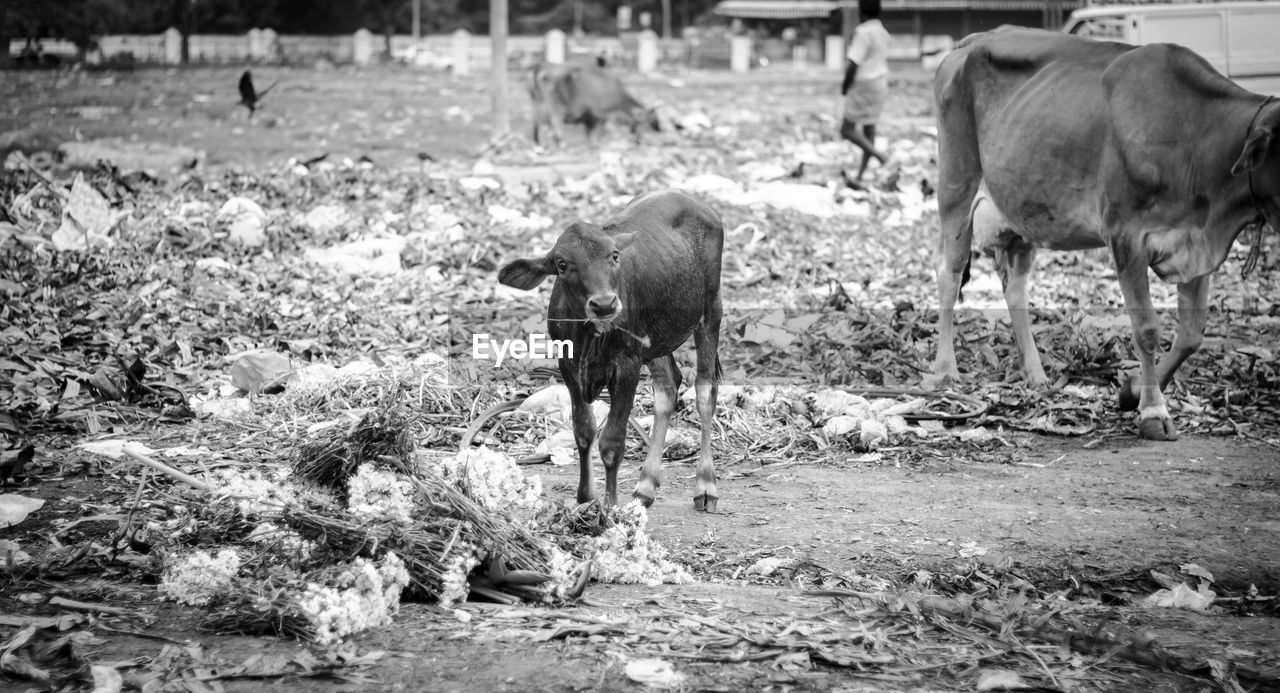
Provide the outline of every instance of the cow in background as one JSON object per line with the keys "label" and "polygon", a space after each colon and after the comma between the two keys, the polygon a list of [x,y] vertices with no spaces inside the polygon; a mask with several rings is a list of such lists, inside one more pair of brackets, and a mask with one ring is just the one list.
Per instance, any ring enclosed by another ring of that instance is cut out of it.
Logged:
{"label": "cow in background", "polygon": [[539,64],[531,70],[528,86],[533,107],[533,138],[536,144],[544,144],[547,131],[558,146],[563,144],[562,124],[582,124],[585,128],[588,143],[595,143],[595,130],[611,118],[625,122],[636,137],[641,127],[646,126],[655,131],[661,130],[657,114],[651,109],[647,109],[626,91],[620,79],[598,59],[594,65],[563,65]]}
{"label": "cow in background", "polygon": [[[1263,224],[1280,229],[1280,101],[1241,89],[1191,50],[1172,44],[1134,45],[1097,41],[1046,31],[1007,27],[965,38],[941,64],[934,81],[938,116],[940,229],[937,274],[940,301],[936,374],[958,377],[953,308],[974,248],[996,256],[1014,333],[1029,381],[1047,381],[1032,335],[1027,304],[1027,281],[1036,249],[1074,250],[1109,247],[1131,322],[1140,364],[1139,378],[1128,377],[1119,388],[1120,407],[1138,410],[1138,433],[1146,439],[1171,440],[1178,438],[1162,394],[1180,364],[1201,346],[1206,319],[1209,275],[1223,263],[1240,231]],[[1161,328],[1149,294],[1148,267],[1161,279],[1178,284],[1178,329],[1171,350],[1156,363]]]}

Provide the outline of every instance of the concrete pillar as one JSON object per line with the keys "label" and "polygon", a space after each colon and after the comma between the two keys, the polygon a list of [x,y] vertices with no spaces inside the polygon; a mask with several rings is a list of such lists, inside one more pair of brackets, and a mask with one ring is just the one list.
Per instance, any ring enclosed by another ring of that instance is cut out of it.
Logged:
{"label": "concrete pillar", "polygon": [[463,29],[458,29],[452,35],[452,67],[454,75],[465,75],[470,73],[470,53],[471,33]]}
{"label": "concrete pillar", "polygon": [[563,64],[565,61],[566,49],[566,35],[562,30],[556,29],[550,29],[545,36],[545,61],[550,64]]}
{"label": "concrete pillar", "polygon": [[843,37],[839,35],[830,35],[825,38],[825,66],[830,69],[843,70],[846,62],[844,43]]}
{"label": "concrete pillar", "polygon": [[656,33],[650,29],[646,29],[639,32],[637,36],[638,41],[637,56],[637,68],[639,72],[644,73],[652,72],[657,68],[658,54],[658,38]]}
{"label": "concrete pillar", "polygon": [[171,27],[163,33],[165,61],[168,64],[180,64],[182,59],[182,49],[181,51],[182,37],[181,33],[177,29]]}
{"label": "concrete pillar", "polygon": [[247,34],[248,52],[250,60],[255,62],[263,60],[266,57],[265,52],[265,47],[263,39],[262,30],[257,28],[251,28]]}
{"label": "concrete pillar", "polygon": [[800,71],[807,68],[808,54],[807,46],[803,45],[796,45],[792,47],[792,71]]}
{"label": "concrete pillar", "polygon": [[362,28],[355,32],[353,40],[353,60],[356,65],[367,65],[372,63],[374,54],[373,35],[369,30]]}
{"label": "concrete pillar", "polygon": [[730,38],[730,68],[732,72],[745,73],[750,70],[751,38],[747,36],[743,36],[735,35]]}
{"label": "concrete pillar", "polygon": [[271,28],[267,28],[262,30],[261,34],[264,60],[268,62],[275,63],[279,62],[281,55],[280,53],[278,32]]}

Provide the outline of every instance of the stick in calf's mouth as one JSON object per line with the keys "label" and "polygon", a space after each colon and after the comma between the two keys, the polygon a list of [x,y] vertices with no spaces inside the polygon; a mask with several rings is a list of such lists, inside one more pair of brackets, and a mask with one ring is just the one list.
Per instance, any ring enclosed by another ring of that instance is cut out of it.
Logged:
{"label": "stick in calf's mouth", "polygon": [[714,513],[718,499],[710,439],[721,370],[717,351],[722,313],[720,286],[723,228],[719,215],[704,203],[680,191],[664,191],[638,196],[602,227],[581,221],[569,225],[546,256],[514,260],[499,270],[500,283],[529,291],[550,275],[555,278],[548,309],[548,332],[553,339],[572,341],[573,349],[559,359],[559,370],[569,391],[580,472],[577,500],[582,503],[596,499],[589,454],[597,429],[590,405],[608,387],[612,404],[598,445],[605,467],[606,503],[617,504],[617,473],[625,452],[625,435],[642,365],[647,365],[654,379],[654,421],[650,444],[633,496],[650,506],[661,483],[661,454],[682,378],[672,353],[692,336],[696,352],[696,390],[702,437],[697,467],[694,508]]}

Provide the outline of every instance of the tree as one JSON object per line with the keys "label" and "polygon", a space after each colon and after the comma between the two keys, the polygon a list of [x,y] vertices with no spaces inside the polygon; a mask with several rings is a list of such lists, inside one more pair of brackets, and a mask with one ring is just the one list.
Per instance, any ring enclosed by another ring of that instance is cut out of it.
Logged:
{"label": "tree", "polygon": [[384,38],[384,52],[386,56],[390,57],[392,40],[398,25],[407,25],[406,21],[410,0],[359,0],[359,6],[363,14],[372,20]]}

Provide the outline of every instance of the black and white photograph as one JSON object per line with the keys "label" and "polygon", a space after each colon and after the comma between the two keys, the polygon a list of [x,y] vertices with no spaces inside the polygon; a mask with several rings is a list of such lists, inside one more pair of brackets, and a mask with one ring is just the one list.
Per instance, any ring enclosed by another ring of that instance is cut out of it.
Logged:
{"label": "black and white photograph", "polygon": [[18,693],[489,692],[1280,692],[1280,0],[0,0],[0,690]]}

